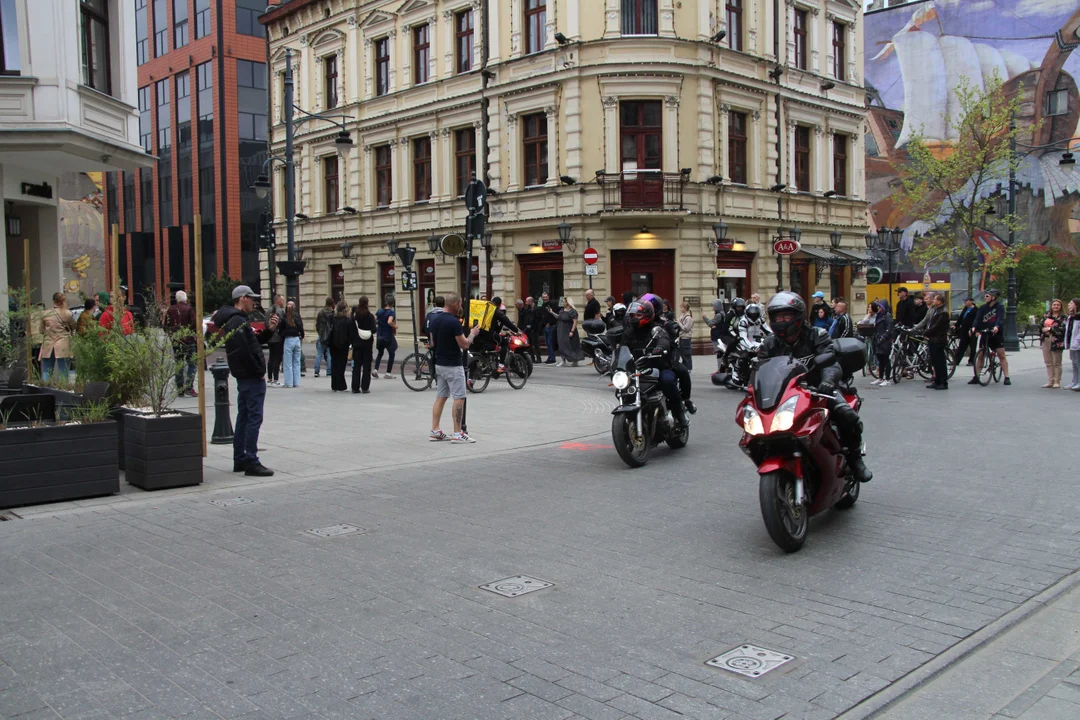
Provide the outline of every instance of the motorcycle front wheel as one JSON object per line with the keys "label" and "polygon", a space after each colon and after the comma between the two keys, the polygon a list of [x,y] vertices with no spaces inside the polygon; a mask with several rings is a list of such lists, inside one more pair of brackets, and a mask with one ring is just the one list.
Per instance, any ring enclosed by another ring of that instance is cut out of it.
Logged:
{"label": "motorcycle front wheel", "polygon": [[759,496],[763,519],[771,539],[785,552],[792,553],[800,550],[805,541],[808,529],[809,516],[806,507],[794,507],[795,479],[790,473],[779,471],[763,474],[760,479]]}
{"label": "motorcycle front wheel", "polygon": [[643,466],[647,463],[649,451],[649,444],[646,438],[638,434],[634,414],[626,413],[613,416],[612,425],[612,438],[619,457],[631,468],[638,468]]}

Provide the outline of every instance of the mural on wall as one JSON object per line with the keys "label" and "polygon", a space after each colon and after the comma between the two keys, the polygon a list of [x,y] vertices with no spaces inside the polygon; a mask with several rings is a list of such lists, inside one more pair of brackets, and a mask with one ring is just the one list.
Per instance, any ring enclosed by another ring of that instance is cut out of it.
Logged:
{"label": "mural on wall", "polygon": [[911,250],[918,229],[893,203],[892,193],[899,183],[894,164],[905,160],[904,145],[920,130],[929,145],[947,152],[954,132],[945,119],[958,110],[956,88],[962,77],[978,88],[995,74],[1003,80],[1006,93],[1021,92],[1023,113],[1016,118],[1025,144],[1048,147],[1024,158],[1017,169],[1019,213],[1026,219],[1021,243],[1050,245],[1076,253],[1080,227],[1080,178],[1065,175],[1057,162],[1069,145],[1075,150],[1080,144],[1068,139],[1080,137],[1080,96],[1075,79],[1080,73],[1080,4],[1075,0],[931,0],[866,14],[865,81],[870,105],[866,141],[867,184],[874,227],[905,227],[903,250]]}
{"label": "mural on wall", "polygon": [[58,209],[60,224],[60,235],[63,269],[64,291],[67,296],[69,307],[81,306],[85,298],[107,289],[105,245],[104,212],[102,201],[102,186],[104,179],[103,173],[92,172],[72,174],[61,178]]}

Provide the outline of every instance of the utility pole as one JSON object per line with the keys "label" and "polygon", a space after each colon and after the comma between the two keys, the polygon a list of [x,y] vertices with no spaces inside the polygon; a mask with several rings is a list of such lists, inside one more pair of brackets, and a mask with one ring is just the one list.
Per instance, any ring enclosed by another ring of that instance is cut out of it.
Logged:
{"label": "utility pole", "polygon": [[294,129],[293,125],[294,85],[291,61],[291,51],[286,47],[286,67],[284,79],[284,115],[286,136],[285,155],[285,207],[287,238],[287,261],[290,265],[290,272],[286,276],[286,298],[295,300],[299,310],[299,276],[304,268],[297,269],[291,264],[295,262],[294,218],[295,212],[294,174],[295,170],[294,153]]}
{"label": "utility pole", "polygon": [[[1019,344],[1017,322],[1018,313],[1017,300],[1017,279],[1014,265],[1010,264],[1007,271],[1007,299],[1006,318],[1003,341],[1005,350],[1009,352],[1016,352],[1020,349]],[[1010,118],[1010,144],[1008,210],[1010,218],[1008,242],[1009,252],[1015,256],[1015,232],[1014,225],[1016,209],[1015,188],[1016,184],[1015,163],[1017,150],[1015,118]]]}

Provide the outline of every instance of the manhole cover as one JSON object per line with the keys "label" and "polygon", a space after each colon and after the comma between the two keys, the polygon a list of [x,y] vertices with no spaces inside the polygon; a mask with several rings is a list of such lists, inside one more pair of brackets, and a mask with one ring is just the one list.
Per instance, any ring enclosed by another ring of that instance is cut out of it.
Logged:
{"label": "manhole cover", "polygon": [[554,585],[553,583],[526,576],[519,575],[479,586],[480,588],[505,597],[514,597],[550,587]]}
{"label": "manhole cover", "polygon": [[331,526],[307,530],[306,532],[320,537],[334,537],[364,532],[363,528],[347,524],[340,524]]}
{"label": "manhole cover", "polygon": [[795,657],[752,645],[742,645],[736,648],[707,661],[706,665],[730,671],[748,677],[754,678],[759,677],[791,661]]}
{"label": "manhole cover", "polygon": [[254,503],[254,500],[243,497],[236,497],[228,499],[210,501],[211,504],[224,508]]}

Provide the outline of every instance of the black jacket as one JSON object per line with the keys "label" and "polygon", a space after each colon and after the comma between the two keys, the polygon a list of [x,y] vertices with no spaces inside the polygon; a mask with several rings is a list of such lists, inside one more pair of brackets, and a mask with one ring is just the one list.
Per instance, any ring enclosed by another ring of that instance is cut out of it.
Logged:
{"label": "black jacket", "polygon": [[961,337],[966,337],[973,328],[978,310],[975,306],[969,308],[965,306],[960,311],[956,326],[956,333]]}
{"label": "black jacket", "polygon": [[273,333],[268,329],[258,335],[252,330],[246,314],[236,307],[225,305],[214,314],[213,322],[227,337],[225,344],[227,359],[231,374],[237,379],[256,379],[264,377],[266,372],[265,358],[259,340],[267,338]]}
{"label": "black jacket", "polygon": [[[807,363],[818,355],[833,352],[832,342],[826,330],[805,325],[795,343],[790,343],[773,334],[763,340],[757,355],[762,360],[785,355],[797,360],[801,360]],[[812,367],[807,379],[808,384],[817,385],[827,382],[836,387],[843,379],[843,372],[835,363],[824,367]]]}
{"label": "black jacket", "polygon": [[601,305],[599,301],[594,298],[588,301],[584,309],[584,320],[599,319],[601,311]]}
{"label": "black jacket", "polygon": [[915,302],[913,297],[909,295],[907,298],[898,302],[895,309],[894,317],[896,324],[907,327],[913,327],[917,322],[915,312]]}
{"label": "black jacket", "polygon": [[661,355],[665,358],[664,367],[669,367],[674,359],[673,350],[674,346],[670,336],[662,323],[655,320],[643,327],[624,322],[624,330],[623,343],[631,350],[635,357],[641,356],[647,347],[649,355]]}
{"label": "black jacket", "polygon": [[525,305],[518,312],[518,324],[521,329],[525,331],[531,330],[534,328],[535,306],[529,306]]}
{"label": "black jacket", "polygon": [[515,333],[520,333],[521,331],[509,318],[506,312],[502,308],[497,308],[493,314],[490,333],[495,334],[499,333],[501,329],[506,328]]}
{"label": "black jacket", "polygon": [[[539,327],[554,326],[558,323],[558,310],[552,300],[537,306],[536,316]],[[551,313],[548,312],[550,309]]]}
{"label": "black jacket", "polygon": [[925,303],[919,304],[915,304],[913,313],[914,323],[916,325],[920,323],[926,316],[928,314],[929,308]]}
{"label": "black jacket", "polygon": [[836,339],[854,337],[854,333],[851,318],[847,312],[841,315],[835,315],[835,324],[832,329],[831,338]]}
{"label": "black jacket", "polygon": [[284,315],[280,320],[278,327],[279,334],[282,338],[297,337],[303,339],[305,335],[303,323],[298,313],[294,313],[294,325],[290,327],[287,322]]}
{"label": "black jacket", "polygon": [[944,307],[940,309],[933,309],[929,311],[932,314],[925,330],[924,335],[928,343],[936,345],[945,345],[948,341],[950,319],[948,311]]}
{"label": "black jacket", "polygon": [[324,308],[318,312],[316,320],[316,329],[318,338],[323,342],[328,341],[331,328],[333,323],[334,311],[330,308]]}
{"label": "black jacket", "polygon": [[359,340],[356,326],[351,317],[347,316],[338,316],[334,315],[331,320],[328,341],[331,348],[339,351],[343,351],[354,344]]}
{"label": "black jacket", "polygon": [[[355,328],[355,336],[353,340],[354,346],[365,344],[369,345],[374,343],[377,330],[377,321],[375,315],[369,312],[365,314],[359,314],[354,310],[352,317]],[[367,340],[360,339],[359,330],[366,330],[371,332],[372,336]]]}

